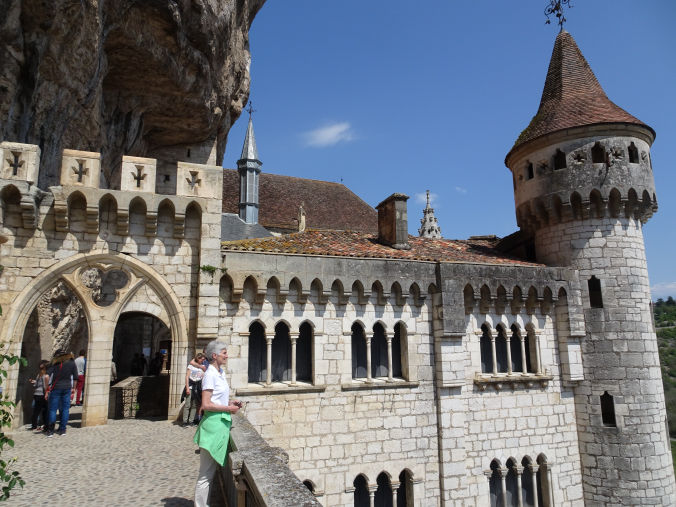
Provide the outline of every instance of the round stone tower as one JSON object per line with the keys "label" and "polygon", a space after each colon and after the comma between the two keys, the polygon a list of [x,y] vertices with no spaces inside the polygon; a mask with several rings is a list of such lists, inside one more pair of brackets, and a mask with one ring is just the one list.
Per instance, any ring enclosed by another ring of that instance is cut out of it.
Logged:
{"label": "round stone tower", "polygon": [[676,505],[675,488],[657,343],[651,314],[649,281],[641,227],[658,208],[649,151],[656,132],[609,100],[569,32],[562,30],[555,43],[538,112],[516,142],[504,161],[513,174],[517,221],[537,260],[549,265],[574,267],[579,274],[586,331],[583,347],[584,379],[574,386],[585,503],[592,505]]}

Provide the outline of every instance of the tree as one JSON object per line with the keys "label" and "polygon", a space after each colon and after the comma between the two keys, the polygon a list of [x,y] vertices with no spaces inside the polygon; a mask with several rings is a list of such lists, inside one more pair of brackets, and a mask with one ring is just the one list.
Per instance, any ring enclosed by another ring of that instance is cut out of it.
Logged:
{"label": "tree", "polygon": [[666,305],[669,306],[675,306],[676,304],[676,302],[671,295],[667,298]]}

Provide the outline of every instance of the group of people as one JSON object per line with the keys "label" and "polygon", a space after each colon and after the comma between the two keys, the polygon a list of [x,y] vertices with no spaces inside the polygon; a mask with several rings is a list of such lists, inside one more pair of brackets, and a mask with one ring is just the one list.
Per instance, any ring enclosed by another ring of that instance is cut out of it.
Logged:
{"label": "group of people", "polygon": [[[37,431],[43,431],[47,437],[52,437],[55,432],[56,415],[58,410],[60,418],[57,433],[65,436],[71,404],[82,405],[86,366],[86,350],[80,350],[78,357],[74,358],[73,354],[62,350],[58,350],[51,361],[41,360],[39,364],[39,370],[35,378],[30,380],[34,387],[33,404],[33,411],[31,421],[31,429]],[[42,426],[38,425],[42,421]]]}
{"label": "group of people", "polygon": [[142,376],[147,375],[156,376],[160,375],[164,364],[165,356],[162,352],[158,351],[150,362],[150,364],[143,353],[135,353],[130,365],[130,374],[133,376]]}

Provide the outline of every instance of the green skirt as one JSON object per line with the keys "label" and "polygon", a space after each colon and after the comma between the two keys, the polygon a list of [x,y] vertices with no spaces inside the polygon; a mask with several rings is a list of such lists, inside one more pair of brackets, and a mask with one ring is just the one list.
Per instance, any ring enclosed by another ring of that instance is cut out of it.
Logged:
{"label": "green skirt", "polygon": [[201,420],[193,440],[199,447],[208,451],[214,460],[222,466],[224,465],[227,454],[231,424],[231,414],[223,412],[205,412]]}

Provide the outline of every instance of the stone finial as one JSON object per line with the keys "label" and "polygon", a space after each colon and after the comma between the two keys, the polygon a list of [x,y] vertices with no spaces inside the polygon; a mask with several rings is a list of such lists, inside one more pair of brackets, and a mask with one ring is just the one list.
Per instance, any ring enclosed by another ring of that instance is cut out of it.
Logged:
{"label": "stone finial", "polygon": [[440,239],[442,237],[439,225],[438,224],[437,219],[434,214],[434,209],[430,207],[430,191],[426,190],[426,206],[423,212],[423,217],[421,220],[421,226],[418,231],[420,237]]}
{"label": "stone finial", "polygon": [[60,183],[64,186],[79,186],[95,188],[100,188],[100,163],[101,157],[100,153],[65,149],[63,151]]}
{"label": "stone finial", "polygon": [[127,156],[123,156],[122,162],[121,183],[121,190],[135,192],[155,192],[156,173],[157,159]]}
{"label": "stone finial", "polygon": [[399,193],[394,193],[376,206],[378,213],[378,221],[379,241],[382,243],[397,249],[410,249],[408,241],[407,202],[409,196]]}
{"label": "stone finial", "polygon": [[304,203],[303,201],[299,207],[298,220],[298,231],[301,232],[305,231],[306,227],[306,214],[304,208]]}
{"label": "stone finial", "polygon": [[41,151],[37,145],[7,142],[2,142],[0,145],[0,178],[26,181],[30,184],[36,183],[38,178],[38,171]]}

